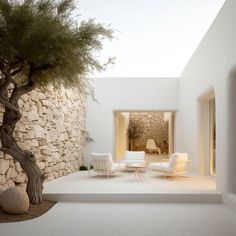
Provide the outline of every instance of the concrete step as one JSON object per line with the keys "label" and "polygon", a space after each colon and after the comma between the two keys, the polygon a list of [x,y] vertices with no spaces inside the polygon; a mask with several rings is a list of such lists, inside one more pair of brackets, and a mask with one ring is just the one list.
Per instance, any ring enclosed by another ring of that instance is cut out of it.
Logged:
{"label": "concrete step", "polygon": [[46,200],[66,202],[142,202],[151,203],[155,202],[160,203],[222,203],[222,197],[220,193],[215,192],[213,193],[166,193],[150,194],[146,193],[146,194],[142,193],[134,194],[106,193],[94,193],[90,194],[82,193],[45,193],[42,197]]}

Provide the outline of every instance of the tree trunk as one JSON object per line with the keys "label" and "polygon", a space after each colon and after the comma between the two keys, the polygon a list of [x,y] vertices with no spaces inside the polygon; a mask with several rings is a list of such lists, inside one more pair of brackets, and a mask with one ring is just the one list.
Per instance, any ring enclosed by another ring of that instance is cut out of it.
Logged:
{"label": "tree trunk", "polygon": [[[12,134],[12,131],[9,125],[4,122],[0,128],[0,136],[2,143],[2,151],[7,154],[11,155],[14,159],[18,161],[28,177],[27,188],[26,190],[29,197],[30,202],[33,204],[38,204],[42,203],[43,178],[43,177],[38,167],[35,162],[34,156],[31,152],[21,149],[17,144]],[[7,111],[5,111],[4,116],[6,112]],[[8,121],[9,123],[9,118]]]}
{"label": "tree trunk", "polygon": [[26,190],[29,197],[31,203],[33,204],[37,204],[42,203],[43,198],[42,200],[43,181],[43,177],[41,174],[40,170],[36,164],[34,162],[28,161],[22,165],[22,167],[26,173],[28,177],[27,189]]}
{"label": "tree trunk", "polygon": [[6,97],[4,95],[3,86],[0,87],[0,97],[1,101],[5,106],[5,110],[3,115],[3,119],[2,126],[0,126],[0,138],[2,146],[1,151],[12,156],[15,160],[19,162],[22,168],[25,172],[28,178],[27,187],[26,191],[29,197],[30,202],[33,204],[38,204],[42,203],[43,177],[38,166],[36,164],[34,156],[30,151],[24,150],[20,147],[18,145],[13,135],[15,128],[16,123],[20,120],[21,114],[19,110],[18,101],[21,96],[29,92],[34,88],[32,84],[28,84],[18,88],[15,87],[11,95],[9,100],[6,100]]}
{"label": "tree trunk", "polygon": [[130,139],[129,142],[129,150],[132,151],[133,151],[133,139]]}

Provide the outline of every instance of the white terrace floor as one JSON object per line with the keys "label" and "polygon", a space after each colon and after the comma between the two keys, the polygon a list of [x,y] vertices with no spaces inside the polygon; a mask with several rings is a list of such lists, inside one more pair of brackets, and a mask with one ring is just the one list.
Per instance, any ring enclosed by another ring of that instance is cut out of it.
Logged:
{"label": "white terrace floor", "polygon": [[133,193],[131,194],[148,193],[152,194],[165,193],[216,193],[216,185],[214,181],[207,177],[201,176],[192,176],[189,178],[180,177],[176,178],[170,177],[164,178],[156,171],[149,170],[144,173],[145,180],[140,182],[139,178],[135,177],[132,172],[121,172],[118,174],[107,179],[107,176],[97,176],[89,177],[88,172],[84,171],[77,172],[67,176],[56,179],[56,180],[45,183],[44,193],[79,193],[98,194],[103,193],[128,194]]}
{"label": "white terrace floor", "polygon": [[[149,169],[148,168],[144,174],[145,180],[141,181],[130,172],[124,171],[119,173],[115,176],[111,176],[108,180],[105,176],[99,176],[89,177],[88,172],[84,171],[77,172],[68,176],[62,177],[50,182],[45,183],[44,193],[47,194],[113,194],[148,194],[181,193],[216,193],[216,185],[214,181],[208,177],[204,176],[192,176],[189,178],[178,177],[180,178],[163,178],[160,173]],[[166,155],[145,155],[145,161],[147,165],[151,162],[164,162],[168,160]]]}
{"label": "white terrace floor", "polygon": [[51,182],[45,183],[44,194],[44,198],[50,200],[72,202],[158,202],[167,203],[171,202],[186,203],[186,202],[193,203],[210,203],[214,202],[218,203],[221,202],[221,196],[219,192],[217,194],[215,182],[208,178],[207,177],[193,176],[189,178],[163,178],[161,175],[154,171],[149,170],[144,173],[145,179],[141,181],[130,172],[121,172],[117,175],[113,176],[108,179],[104,176],[99,176],[89,177],[88,172],[86,171],[81,171],[68,176],[59,178]]}

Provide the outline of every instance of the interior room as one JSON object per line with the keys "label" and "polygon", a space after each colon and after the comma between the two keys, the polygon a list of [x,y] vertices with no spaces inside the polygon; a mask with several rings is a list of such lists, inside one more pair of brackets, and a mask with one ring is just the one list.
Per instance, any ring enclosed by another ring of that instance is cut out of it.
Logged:
{"label": "interior room", "polygon": [[114,112],[115,120],[115,159],[119,161],[119,160],[123,160],[126,151],[145,151],[145,156],[146,162],[157,161],[163,159],[168,159],[169,154],[173,153],[174,143],[174,113],[170,112],[148,111],[143,111],[127,112],[118,111]]}

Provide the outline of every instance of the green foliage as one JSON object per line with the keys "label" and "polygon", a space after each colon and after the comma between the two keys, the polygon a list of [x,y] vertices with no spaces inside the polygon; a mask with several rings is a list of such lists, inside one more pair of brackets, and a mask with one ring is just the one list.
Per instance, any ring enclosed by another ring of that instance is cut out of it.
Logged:
{"label": "green foliage", "polygon": [[130,119],[127,131],[127,135],[129,140],[131,140],[136,139],[140,137],[143,131],[143,126],[138,122],[134,120]]}
{"label": "green foliage", "polygon": [[84,137],[86,142],[89,143],[90,142],[94,142],[94,139],[90,137],[90,135],[88,131],[84,130],[81,131],[81,132]]}
{"label": "green foliage", "polygon": [[87,84],[86,76],[96,70],[101,70],[105,69],[106,64],[101,64],[94,54],[102,49],[102,41],[105,39],[112,39],[113,30],[91,19],[87,21],[80,21],[73,11],[76,9],[74,0],[23,0],[19,1],[15,0],[0,0],[0,57],[11,69],[14,73],[14,79],[18,84],[22,84],[29,80],[31,75],[33,83],[37,86],[46,87],[49,83],[55,86],[76,87],[83,91]]}
{"label": "green foliage", "polygon": [[89,168],[83,165],[81,166],[80,167],[80,171],[87,171],[88,169]]}

